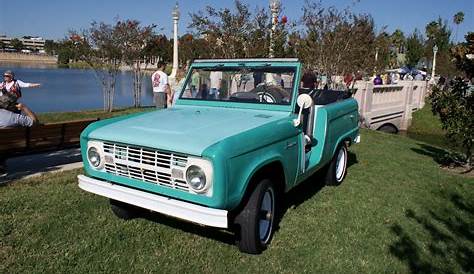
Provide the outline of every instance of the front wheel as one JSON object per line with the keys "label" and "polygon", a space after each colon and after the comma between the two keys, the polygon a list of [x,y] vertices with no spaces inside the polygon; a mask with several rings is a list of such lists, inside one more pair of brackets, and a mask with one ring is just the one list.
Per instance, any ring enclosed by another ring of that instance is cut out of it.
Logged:
{"label": "front wheel", "polygon": [[347,172],[348,152],[347,147],[345,143],[341,143],[338,147],[335,154],[332,159],[327,168],[325,178],[325,185],[336,186],[341,184],[345,177]]}
{"label": "front wheel", "polygon": [[260,254],[269,244],[273,235],[275,223],[276,210],[277,206],[276,200],[277,194],[273,184],[269,179],[264,179],[256,186],[244,207],[236,217],[235,222],[240,229],[237,236],[237,244],[240,250],[243,252],[251,254]]}

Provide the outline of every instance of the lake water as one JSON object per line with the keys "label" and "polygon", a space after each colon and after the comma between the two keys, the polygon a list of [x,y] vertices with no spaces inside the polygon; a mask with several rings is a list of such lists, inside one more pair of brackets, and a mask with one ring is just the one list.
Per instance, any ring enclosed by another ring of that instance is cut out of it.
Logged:
{"label": "lake water", "polygon": [[[41,83],[41,88],[26,88],[22,89],[22,97],[20,101],[28,106],[34,111],[38,113],[43,112],[54,112],[75,111],[97,109],[103,109],[103,98],[101,85],[95,76],[93,70],[85,69],[72,69],[50,68],[46,67],[40,68],[28,68],[17,66],[10,66],[0,65],[0,71],[3,76],[3,72],[8,69],[14,71],[16,78],[25,82],[37,83]],[[114,107],[124,107],[133,106],[133,82],[131,72],[120,72],[117,79],[114,103]],[[143,106],[152,105],[153,96],[150,77],[144,76],[142,83],[143,92],[141,101]]]}

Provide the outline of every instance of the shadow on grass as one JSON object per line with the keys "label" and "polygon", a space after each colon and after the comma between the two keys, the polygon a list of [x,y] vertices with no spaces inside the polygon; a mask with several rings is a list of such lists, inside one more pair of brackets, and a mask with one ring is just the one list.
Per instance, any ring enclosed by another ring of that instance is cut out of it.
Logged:
{"label": "shadow on grass", "polygon": [[[457,194],[443,194],[444,201],[448,204],[441,209],[436,211],[430,208],[425,216],[417,214],[412,210],[407,210],[405,215],[414,226],[421,231],[422,236],[428,239],[427,245],[420,243],[420,232],[414,233],[403,228],[400,224],[396,224],[391,227],[391,231],[397,236],[396,242],[392,243],[389,249],[391,254],[407,264],[412,273],[453,273],[462,271],[471,274],[474,270],[474,264],[472,260],[474,256],[473,244],[474,240],[474,232],[472,229],[472,222],[474,211],[474,206]],[[442,262],[437,265],[433,262]]]}
{"label": "shadow on grass", "polygon": [[[232,229],[227,230],[209,227],[191,223],[170,217],[162,214],[151,212],[142,212],[139,217],[140,217],[153,222],[162,224],[188,233],[192,233],[203,237],[221,242],[230,245],[235,245],[236,236]],[[323,179],[324,171],[320,170],[314,174],[286,194],[279,218],[277,218],[275,226],[275,231],[279,231],[279,221],[290,207],[297,207],[318,193],[324,186]],[[358,163],[356,154],[349,151],[348,154],[348,167]]]}
{"label": "shadow on grass", "polygon": [[418,144],[419,148],[411,148],[412,151],[419,154],[431,157],[435,162],[441,165],[446,165],[446,157],[449,153],[448,151],[440,148],[435,147],[430,145],[419,143]]}
{"label": "shadow on grass", "polygon": [[0,187],[4,187],[18,180],[34,174],[59,171],[63,165],[81,162],[82,160],[80,149],[76,148],[68,149],[46,152],[40,154],[15,157],[8,159],[6,162],[7,175],[0,178]]}

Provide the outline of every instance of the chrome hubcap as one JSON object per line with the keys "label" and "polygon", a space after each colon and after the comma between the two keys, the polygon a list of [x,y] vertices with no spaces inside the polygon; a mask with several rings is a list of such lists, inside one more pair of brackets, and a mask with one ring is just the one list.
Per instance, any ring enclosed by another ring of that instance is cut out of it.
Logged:
{"label": "chrome hubcap", "polygon": [[346,166],[347,158],[347,153],[345,148],[343,146],[339,151],[337,156],[336,173],[336,179],[339,183],[341,181],[344,175]]}
{"label": "chrome hubcap", "polygon": [[272,225],[274,217],[274,193],[272,188],[269,188],[265,193],[262,200],[260,212],[259,223],[259,233],[260,241],[265,244],[269,240],[271,233]]}

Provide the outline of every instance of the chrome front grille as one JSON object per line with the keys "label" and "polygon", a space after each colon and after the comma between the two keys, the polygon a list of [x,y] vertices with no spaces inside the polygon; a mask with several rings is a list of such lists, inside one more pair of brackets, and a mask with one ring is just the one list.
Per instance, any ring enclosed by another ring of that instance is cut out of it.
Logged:
{"label": "chrome front grille", "polygon": [[174,178],[172,175],[172,169],[181,169],[183,175],[188,160],[187,156],[182,154],[172,153],[146,148],[108,142],[104,142],[103,147],[105,158],[105,168],[106,172],[116,175],[140,180],[146,182],[160,185],[182,190],[188,191],[189,188],[184,178]]}

